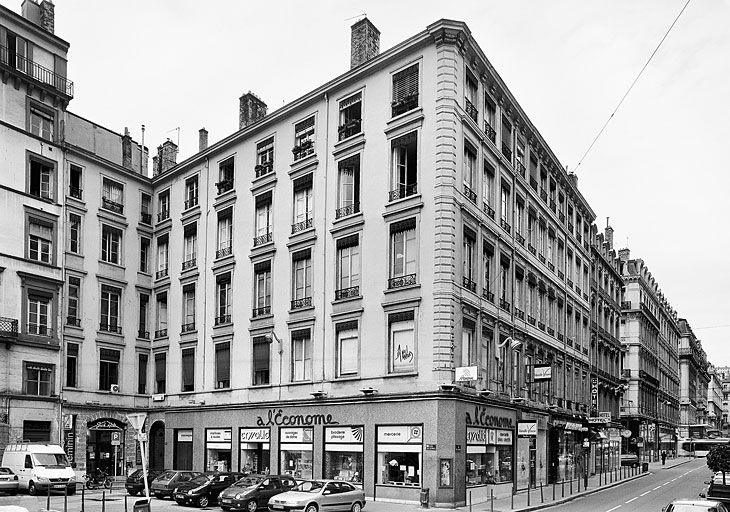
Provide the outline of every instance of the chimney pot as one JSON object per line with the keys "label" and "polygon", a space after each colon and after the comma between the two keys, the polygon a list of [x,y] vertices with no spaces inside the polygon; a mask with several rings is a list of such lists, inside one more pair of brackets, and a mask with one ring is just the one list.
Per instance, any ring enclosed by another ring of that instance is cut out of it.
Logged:
{"label": "chimney pot", "polygon": [[608,244],[608,248],[609,250],[613,249],[614,230],[613,229],[610,225],[605,228],[605,237],[606,241]]}
{"label": "chimney pot", "polygon": [[158,163],[160,172],[164,172],[176,165],[176,159],[178,151],[178,146],[168,138],[162,145],[158,147],[158,156],[159,158]]}
{"label": "chimney pot", "polygon": [[51,0],[43,0],[40,4],[40,24],[43,29],[48,32],[52,34],[54,33],[55,23],[55,6]]}
{"label": "chimney pot", "polygon": [[380,32],[368,18],[364,18],[351,26],[351,69],[352,69],[366,62],[379,54]]}
{"label": "chimney pot", "polygon": [[202,151],[208,148],[208,132],[204,127],[199,130],[199,151]]}
{"label": "chimney pot", "polygon": [[121,143],[122,145],[122,166],[127,169],[133,169],[132,160],[132,139],[130,135],[129,131],[127,127],[125,127],[124,135],[123,135]]}
{"label": "chimney pot", "polygon": [[577,189],[578,187],[578,176],[574,172],[570,172],[569,174],[568,172],[568,177],[573,187]]}
{"label": "chimney pot", "polygon": [[40,5],[33,0],[23,0],[21,7],[21,11],[22,17],[39,26],[41,26],[41,18]]}
{"label": "chimney pot", "polygon": [[242,129],[258,121],[266,116],[267,110],[267,105],[257,96],[249,91],[241,96],[239,100],[239,129]]}

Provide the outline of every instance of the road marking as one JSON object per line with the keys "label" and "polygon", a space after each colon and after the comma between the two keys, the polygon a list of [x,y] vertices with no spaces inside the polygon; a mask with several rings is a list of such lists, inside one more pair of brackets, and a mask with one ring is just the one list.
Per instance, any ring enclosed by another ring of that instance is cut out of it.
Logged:
{"label": "road marking", "polygon": [[676,480],[677,480],[678,477],[673,479],[670,481],[673,482]]}
{"label": "road marking", "polygon": [[621,505],[619,505],[617,506],[612,508],[605,512],[611,512],[621,507]]}
{"label": "road marking", "polygon": [[661,485],[658,486],[652,489],[653,490],[655,490],[660,489]]}
{"label": "road marking", "polygon": [[670,482],[665,482],[667,483],[661,484],[664,486],[668,485]]}
{"label": "road marking", "polygon": [[641,497],[642,497],[651,492],[652,491],[648,491],[644,492],[645,493],[638,495]]}
{"label": "road marking", "polygon": [[628,504],[632,502],[637,499],[639,498],[637,497],[635,497],[631,499],[624,503],[627,504]]}

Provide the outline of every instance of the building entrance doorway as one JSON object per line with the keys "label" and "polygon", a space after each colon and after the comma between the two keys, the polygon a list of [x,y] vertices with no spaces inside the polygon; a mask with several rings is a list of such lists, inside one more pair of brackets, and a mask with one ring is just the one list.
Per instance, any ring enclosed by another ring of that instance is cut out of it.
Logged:
{"label": "building entrance doorway", "polygon": [[161,471],[164,469],[165,441],[165,428],[164,423],[160,421],[156,421],[151,427],[149,433],[149,463],[150,469]]}
{"label": "building entrance doorway", "polygon": [[110,418],[102,418],[87,423],[87,431],[86,472],[92,472],[100,469],[112,476],[124,475],[125,459],[125,452],[124,445],[126,426],[123,422]]}

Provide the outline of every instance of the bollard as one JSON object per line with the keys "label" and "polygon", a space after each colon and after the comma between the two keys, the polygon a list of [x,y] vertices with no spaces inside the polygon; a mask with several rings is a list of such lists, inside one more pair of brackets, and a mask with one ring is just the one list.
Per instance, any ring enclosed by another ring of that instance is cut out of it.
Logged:
{"label": "bollard", "polygon": [[569,492],[571,496],[573,492],[573,487],[572,480],[573,482],[572,476],[569,481]]}
{"label": "bollard", "polygon": [[494,512],[494,496],[493,489],[490,489],[490,512]]}
{"label": "bollard", "polygon": [[609,470],[610,482],[611,483],[613,483],[613,470]]}
{"label": "bollard", "polygon": [[127,499],[128,497],[126,493],[124,496],[124,512],[128,512],[128,508]]}
{"label": "bollard", "polygon": [[472,512],[472,493],[473,492],[469,491],[469,512]]}
{"label": "bollard", "polygon": [[68,495],[68,488],[66,484],[64,487],[64,512],[67,512],[68,510],[68,499],[67,501]]}
{"label": "bollard", "polygon": [[556,497],[556,485],[555,480],[553,480],[552,491],[553,489],[552,496],[552,500],[555,501]]}
{"label": "bollard", "polygon": [[511,494],[511,509],[514,509],[514,487]]}
{"label": "bollard", "polygon": [[543,486],[541,479],[540,481],[540,489],[541,503],[544,503]]}
{"label": "bollard", "polygon": [[576,479],[577,481],[577,493],[580,493],[581,492],[580,485],[580,480],[582,479],[578,478]]}
{"label": "bollard", "polygon": [[530,507],[531,505],[530,489],[530,485],[528,481],[527,494],[527,506]]}
{"label": "bollard", "polygon": [[85,485],[82,485],[81,490],[81,511],[79,512],[85,512]]}
{"label": "bollard", "polygon": [[599,472],[599,487],[602,486],[602,474],[599,469],[598,474]]}
{"label": "bollard", "polygon": [[561,496],[563,499],[565,495],[564,490],[565,492],[564,477],[561,481]]}
{"label": "bollard", "polygon": [[105,512],[105,491],[102,491],[102,501],[101,512]]}
{"label": "bollard", "polygon": [[47,503],[46,510],[50,510],[50,498],[51,490],[51,486],[50,483],[47,489]]}

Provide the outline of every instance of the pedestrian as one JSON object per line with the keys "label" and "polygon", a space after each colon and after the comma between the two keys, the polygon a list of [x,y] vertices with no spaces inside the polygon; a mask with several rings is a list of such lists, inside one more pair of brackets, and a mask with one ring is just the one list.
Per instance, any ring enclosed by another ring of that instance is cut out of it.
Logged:
{"label": "pedestrian", "polygon": [[667,456],[667,454],[665,450],[662,450],[661,454],[662,464],[663,465],[665,465],[666,460]]}

